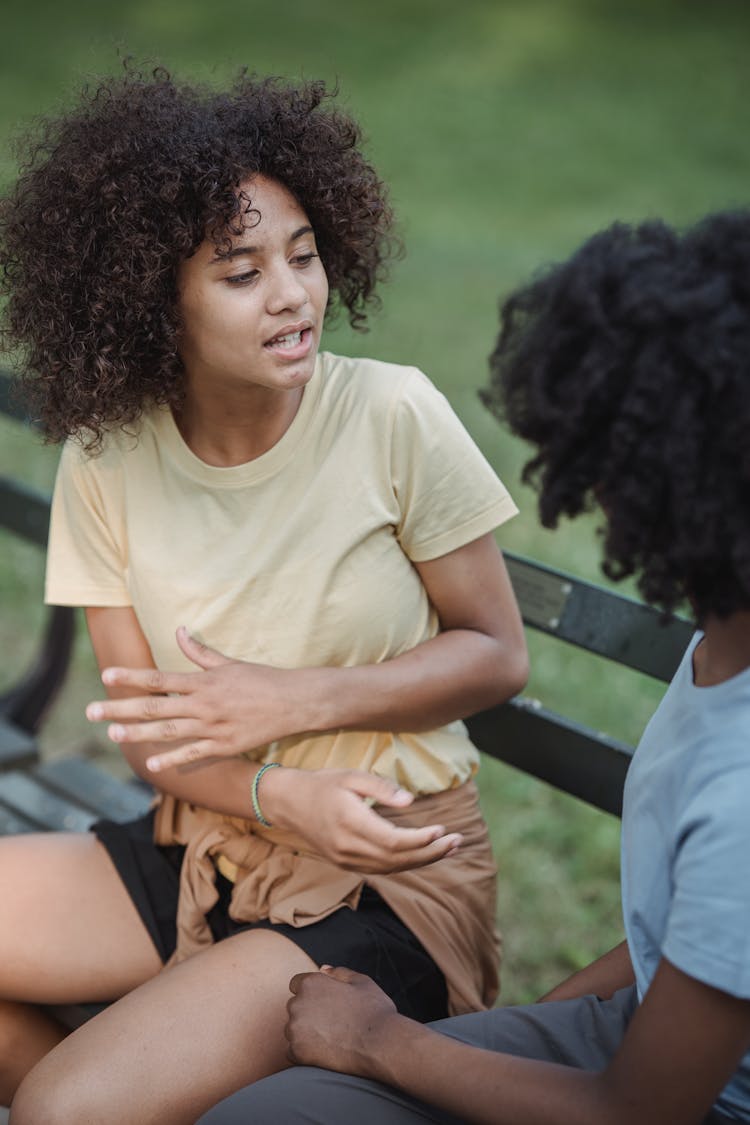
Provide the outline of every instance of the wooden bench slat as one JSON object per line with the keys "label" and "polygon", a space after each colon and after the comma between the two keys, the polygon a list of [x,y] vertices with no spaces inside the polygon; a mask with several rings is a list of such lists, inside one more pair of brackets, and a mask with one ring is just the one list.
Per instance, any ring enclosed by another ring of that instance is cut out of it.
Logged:
{"label": "wooden bench slat", "polygon": [[519,697],[499,706],[477,714],[466,721],[471,739],[480,750],[615,815],[621,815],[624,780],[632,755],[632,747],[600,732],[594,731],[540,705],[537,701]]}
{"label": "wooden bench slat", "polygon": [[579,647],[666,682],[670,681],[695,628],[694,623],[678,616],[664,623],[659,611],[618,593],[506,551],[505,556],[510,576],[523,618],[527,625]]}
{"label": "wooden bench slat", "polygon": [[121,780],[106,772],[83,758],[67,758],[44,762],[34,770],[34,776],[59,795],[82,805],[99,816],[118,821],[123,821],[143,815],[153,802],[153,794],[144,786]]}
{"label": "wooden bench slat", "polygon": [[11,835],[25,833],[35,831],[39,831],[39,826],[26,819],[19,816],[14,812],[8,809],[0,803],[0,836],[5,835]]}
{"label": "wooden bench slat", "polygon": [[63,831],[86,831],[96,818],[95,814],[77,804],[72,803],[51,791],[34,778],[33,774],[11,771],[0,776],[0,801],[13,812],[43,829]]}

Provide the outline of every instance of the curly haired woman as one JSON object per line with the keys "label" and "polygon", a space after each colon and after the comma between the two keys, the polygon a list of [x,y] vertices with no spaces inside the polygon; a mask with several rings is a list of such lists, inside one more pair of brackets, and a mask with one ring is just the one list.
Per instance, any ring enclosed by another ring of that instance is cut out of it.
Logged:
{"label": "curly haired woman", "polygon": [[622,896],[626,941],[554,989],[536,1005],[472,1013],[423,1027],[408,1019],[366,978],[341,967],[293,979],[288,1034],[291,1058],[305,1065],[264,1080],[209,1111],[201,1125],[246,1125],[277,1120],[289,1125],[427,1125],[713,1125],[750,1120],[750,518],[750,212],[714,215],[681,236],[662,223],[612,227],[506,301],[486,403],[535,449],[524,474],[539,487],[541,520],[547,527],[598,502],[604,511],[604,566],[613,579],[636,574],[643,597],[669,611],[688,599],[700,626],[636,752],[626,781],[622,841]]}
{"label": "curly haired woman", "polygon": [[[373,975],[402,1011],[418,1020],[489,1005],[497,989],[493,862],[472,779],[478,760],[459,719],[520,690],[527,671],[523,631],[493,530],[516,512],[513,503],[440,394],[413,368],[318,353],[324,320],[342,306],[360,327],[395,244],[384,187],[361,153],[357,125],[330,104],[324,86],[242,77],[226,92],[180,85],[158,72],[107,81],[31,139],[19,181],[0,212],[7,342],[19,352],[27,390],[50,439],[66,439],[55,492],[48,563],[48,601],[83,606],[107,696],[87,708],[160,795],[153,814],[134,824],[99,823],[89,835],[44,835],[0,840],[3,924],[0,928],[0,1100],[12,1100],[12,1123],[187,1123],[234,1089],[288,1065],[283,1030],[290,977],[332,960]],[[117,1001],[70,1036],[41,1006],[83,1000]]]}

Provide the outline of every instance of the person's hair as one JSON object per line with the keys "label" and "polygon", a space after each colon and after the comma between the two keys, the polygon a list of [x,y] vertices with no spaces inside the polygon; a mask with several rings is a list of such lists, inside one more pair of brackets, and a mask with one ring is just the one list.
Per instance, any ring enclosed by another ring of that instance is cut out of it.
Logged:
{"label": "person's hair", "polygon": [[714,214],[681,235],[657,220],[636,226],[617,224],[590,239],[566,262],[553,267],[509,297],[501,310],[501,331],[490,360],[491,384],[481,397],[493,412],[536,448],[522,475],[539,490],[539,513],[543,526],[555,527],[561,515],[573,516],[599,502],[605,514],[603,571],[614,580],[636,574],[643,598],[671,612],[687,597],[701,620],[709,613],[722,617],[750,606],[750,211]]}
{"label": "person's hair", "polygon": [[0,293],[7,296],[2,328],[4,347],[15,353],[25,391],[47,436],[53,441],[86,431],[86,445],[96,448],[106,427],[134,422],[148,403],[179,405],[183,392],[183,371],[177,350],[179,327],[177,270],[207,236],[225,250],[252,203],[236,189],[257,173],[283,184],[295,197],[312,223],[330,287],[328,318],[344,307],[354,328],[362,328],[389,258],[400,250],[385,187],[360,150],[361,134],[356,122],[329,102],[334,95],[319,81],[296,83],[241,74],[227,91],[176,82],[163,69],[144,76],[127,67],[124,74],[84,90],[74,110],[40,122],[21,145],[21,175],[0,206]]}

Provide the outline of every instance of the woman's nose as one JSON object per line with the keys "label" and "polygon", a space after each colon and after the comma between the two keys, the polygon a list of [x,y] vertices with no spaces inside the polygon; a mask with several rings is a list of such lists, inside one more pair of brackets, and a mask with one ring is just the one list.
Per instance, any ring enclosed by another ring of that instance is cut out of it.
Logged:
{"label": "woman's nose", "polygon": [[300,309],[308,301],[308,293],[297,272],[288,268],[277,270],[272,279],[268,299],[268,306],[269,312],[277,313],[287,309]]}

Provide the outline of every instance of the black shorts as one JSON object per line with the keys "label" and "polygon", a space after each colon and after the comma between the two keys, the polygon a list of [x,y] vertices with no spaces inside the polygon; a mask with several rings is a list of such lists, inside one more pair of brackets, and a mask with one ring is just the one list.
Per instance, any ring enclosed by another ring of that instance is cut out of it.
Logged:
{"label": "black shorts", "polygon": [[[237,922],[228,915],[233,884],[217,871],[216,877],[219,900],[206,917],[215,942],[255,927],[279,932],[303,949],[316,964],[340,965],[371,976],[392,999],[401,1013],[422,1022],[447,1016],[447,991],[444,976],[415,936],[371,887],[364,886],[356,911],[344,905],[322,920],[303,927],[263,920],[247,923]],[[168,960],[176,948],[176,919],[181,865],[185,849],[182,845],[158,846],[153,841],[153,811],[142,818],[122,824],[102,819],[91,828],[110,856],[163,962]]]}

